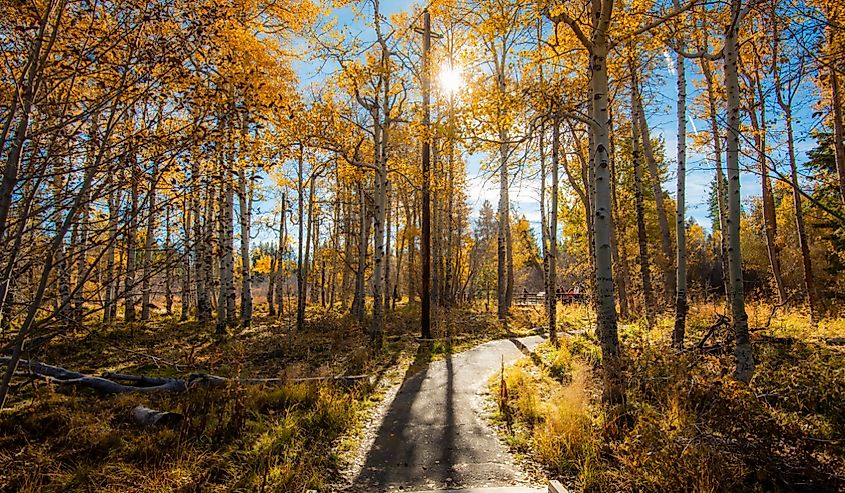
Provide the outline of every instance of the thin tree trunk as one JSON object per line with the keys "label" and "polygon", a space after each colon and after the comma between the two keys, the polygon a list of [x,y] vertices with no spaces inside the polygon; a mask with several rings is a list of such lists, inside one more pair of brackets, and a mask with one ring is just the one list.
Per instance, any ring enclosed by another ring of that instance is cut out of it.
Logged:
{"label": "thin tree trunk", "polygon": [[635,103],[637,107],[638,119],[645,159],[649,169],[651,188],[655,198],[657,216],[660,233],[662,255],[658,256],[660,268],[663,273],[666,289],[666,299],[672,298],[676,292],[675,281],[676,277],[673,267],[673,260],[674,255],[671,244],[669,223],[663,196],[664,194],[661,183],[660,174],[658,169],[650,136],[650,131],[645,117],[641,94],[638,86],[633,88],[636,95]]}
{"label": "thin tree trunk", "polygon": [[81,325],[84,316],[85,286],[88,275],[88,265],[87,261],[88,255],[88,221],[89,223],[90,196],[86,196],[81,198],[82,209],[79,224],[79,231],[76,243],[77,247],[76,272],[76,285],[74,289],[73,302],[73,314],[72,316],[74,324]]}
{"label": "thin tree trunk", "polygon": [[[765,110],[765,101],[761,98],[759,102],[760,111],[759,118],[756,110],[753,106],[749,108],[749,113],[753,130],[757,157],[761,180],[761,192],[763,209],[764,229],[768,256],[774,285],[780,304],[785,303],[787,297],[782,278],[779,256],[779,249],[777,245],[777,227],[774,198],[770,178],[766,152],[766,138],[767,128]],[[762,89],[757,80],[758,97],[763,97]]]}
{"label": "thin tree trunk", "polygon": [[306,279],[304,271],[306,261],[303,256],[303,243],[308,241],[304,234],[304,223],[305,219],[304,210],[304,164],[303,147],[301,143],[300,144],[297,174],[298,216],[298,229],[297,246],[298,250],[297,261],[297,304],[296,325],[297,331],[302,331],[304,327],[305,308],[306,296]]}
{"label": "thin tree trunk", "polygon": [[106,261],[106,279],[104,285],[103,322],[107,324],[113,321],[113,307],[116,303],[116,285],[117,281],[115,275],[115,249],[117,234],[118,212],[120,200],[118,196],[119,191],[111,173],[109,173],[106,179],[107,186],[109,187],[108,198],[108,238],[111,240],[107,242]]}
{"label": "thin tree trunk", "polygon": [[207,323],[211,318],[211,308],[209,296],[210,282],[209,272],[206,268],[207,251],[210,247],[210,235],[206,234],[209,220],[208,205],[203,203],[203,191],[209,198],[211,194],[210,187],[203,187],[200,181],[199,163],[196,156],[192,156],[191,165],[191,185],[192,195],[190,203],[193,229],[194,269],[196,289],[196,304],[197,318],[200,323]]}
{"label": "thin tree trunk", "polygon": [[392,294],[390,289],[391,285],[391,226],[392,214],[391,201],[392,195],[390,189],[390,185],[389,181],[385,179],[385,231],[386,237],[385,242],[384,279],[383,283],[384,289],[384,311],[386,312],[390,310]]}
{"label": "thin tree trunk", "polygon": [[182,272],[180,320],[184,321],[188,320],[190,314],[191,300],[191,260],[192,256],[196,257],[197,253],[195,242],[192,242],[191,234],[192,228],[192,211],[194,211],[194,202],[198,199],[191,197],[184,196],[183,199],[183,230],[184,254]]}
{"label": "thin tree trunk", "polygon": [[359,222],[357,256],[357,268],[355,272],[355,288],[352,305],[352,313],[356,320],[360,322],[364,319],[364,311],[365,281],[366,258],[368,244],[369,220],[366,204],[366,198],[362,184],[358,182],[359,204],[359,214],[360,212]]}
{"label": "thin tree trunk", "polygon": [[124,288],[124,299],[125,303],[124,314],[124,318],[126,322],[134,322],[136,318],[135,303],[135,284],[136,244],[139,194],[138,189],[138,175],[137,164],[135,161],[134,149],[132,149],[127,159],[130,169],[130,207],[128,213],[126,231],[126,268]]}
{"label": "thin tree trunk", "polygon": [[287,250],[287,222],[288,206],[286,196],[286,192],[283,192],[281,210],[279,240],[277,266],[276,293],[276,302],[279,318],[283,317],[285,312],[285,299],[284,295],[287,281],[285,263],[284,265],[285,254]]}
{"label": "thin tree trunk", "polygon": [[611,148],[610,159],[610,172],[611,186],[612,214],[615,226],[611,233],[612,260],[617,274],[615,278],[619,305],[619,316],[623,319],[629,318],[628,293],[628,283],[630,278],[625,241],[620,242],[619,237],[625,238],[625,229],[620,214],[617,195],[617,178],[615,154],[615,141],[613,137],[612,118],[610,124],[610,144]]}
{"label": "thin tree trunk", "polygon": [[557,299],[556,295],[557,287],[556,267],[557,245],[558,213],[559,179],[558,169],[559,165],[560,139],[560,118],[556,114],[553,119],[552,134],[551,191],[551,201],[549,214],[548,239],[548,287],[546,295],[548,306],[549,338],[553,344],[557,345]]}
{"label": "thin tree trunk", "polygon": [[773,34],[772,53],[772,61],[777,100],[786,124],[788,153],[796,227],[800,252],[802,261],[803,289],[809,313],[811,325],[816,326],[818,319],[815,311],[816,299],[814,277],[805,225],[800,191],[795,150],[792,105],[794,96],[801,83],[804,67],[800,67],[798,75],[784,86],[781,76],[781,68],[779,46],[779,38],[777,13],[773,3],[772,14],[775,30]]}
{"label": "thin tree trunk", "polygon": [[837,168],[839,191],[843,205],[845,205],[845,142],[845,123],[843,123],[842,106],[842,102],[839,83],[838,71],[835,63],[828,63],[829,73],[829,77],[831,88],[831,104],[833,112],[834,138],[835,163]]}
{"label": "thin tree trunk", "polygon": [[[643,297],[643,308],[649,329],[655,328],[655,316],[654,297],[652,289],[647,237],[645,227],[645,221],[642,176],[642,167],[640,157],[640,126],[632,124],[632,165],[634,172],[634,189],[639,255],[640,273]],[[632,121],[636,122],[640,120],[639,112],[641,107],[636,103],[636,72],[637,68],[632,60],[630,67],[632,74]],[[646,134],[642,137],[648,138]]]}
{"label": "thin tree trunk", "polygon": [[[677,108],[677,131],[678,135],[677,150],[677,185],[676,192],[677,196],[676,215],[676,278],[675,317],[672,338],[673,346],[677,349],[683,349],[685,334],[685,328],[687,309],[687,286],[686,269],[687,265],[686,238],[685,203],[686,155],[686,83],[685,60],[681,54],[676,54],[677,92],[678,99]],[[675,0],[675,7],[680,8],[679,0]],[[683,40],[680,44],[683,48]]]}
{"label": "thin tree trunk", "polygon": [[240,234],[241,278],[241,314],[240,321],[241,327],[246,328],[251,325],[253,313],[252,283],[250,249],[251,224],[252,216],[252,181],[245,169],[240,169],[239,176],[238,195],[240,215]]}
{"label": "thin tree trunk", "polygon": [[278,248],[282,246],[280,245],[276,250],[272,252],[272,256],[270,262],[270,271],[268,277],[268,286],[266,299],[268,306],[268,316],[275,317],[277,314],[275,306],[275,300],[276,280],[278,272],[278,266],[279,252]]}
{"label": "thin tree trunk", "polygon": [[510,220],[509,213],[509,190],[507,134],[505,130],[500,130],[500,154],[499,158],[500,188],[500,194],[498,208],[497,260],[497,286],[498,318],[500,322],[506,322],[510,305],[508,291],[512,292],[512,287],[508,284],[511,277],[509,274],[508,247],[510,245],[508,232]]}
{"label": "thin tree trunk", "polygon": [[731,306],[730,297],[732,290],[730,286],[731,280],[728,261],[728,249],[727,230],[728,226],[727,207],[727,191],[725,187],[726,182],[722,167],[722,150],[721,139],[717,117],[716,100],[714,83],[709,60],[701,59],[700,64],[706,82],[708,106],[708,115],[713,140],[717,202],[720,237],[720,260],[722,264],[723,291],[725,298],[726,306]]}
{"label": "thin tree trunk", "polygon": [[173,312],[173,293],[172,278],[173,272],[172,265],[172,252],[170,224],[171,218],[171,199],[169,199],[165,206],[165,242],[164,246],[165,262],[165,311],[167,316],[172,316]]}
{"label": "thin tree trunk", "polygon": [[158,170],[158,165],[154,161],[149,180],[149,187],[147,195],[148,211],[146,230],[146,235],[144,243],[144,253],[142,269],[142,297],[141,318],[142,322],[150,319],[151,298],[152,257],[155,231],[156,201],[156,185]]}

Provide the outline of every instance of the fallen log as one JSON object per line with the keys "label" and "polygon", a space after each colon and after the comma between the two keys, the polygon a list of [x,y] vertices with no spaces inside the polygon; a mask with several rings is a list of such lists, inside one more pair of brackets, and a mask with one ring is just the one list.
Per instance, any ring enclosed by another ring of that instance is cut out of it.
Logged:
{"label": "fallen log", "polygon": [[[241,385],[282,385],[287,383],[332,382],[350,385],[366,380],[372,385],[372,377],[368,375],[348,375],[293,378],[230,378],[202,373],[194,373],[185,378],[153,377],[119,373],[106,373],[101,376],[89,375],[65,369],[60,367],[33,361],[19,360],[17,371],[30,378],[38,378],[60,384],[86,387],[105,394],[136,393],[185,392],[196,386],[220,387],[233,383]],[[11,361],[11,357],[0,357],[0,366],[7,365]],[[131,384],[119,383],[123,381]]]}
{"label": "fallen log", "polygon": [[183,416],[179,413],[164,411],[159,411],[141,405],[134,407],[131,413],[133,420],[138,424],[145,427],[160,426],[175,426],[181,423]]}
{"label": "fallen log", "polygon": [[[106,378],[83,374],[48,364],[24,360],[19,360],[17,369],[31,377],[36,377],[59,384],[74,385],[90,388],[96,391],[107,394],[115,394],[132,392],[145,393],[170,392],[186,392],[191,382],[178,379],[159,379],[156,385],[142,386],[125,385]],[[0,365],[8,365],[12,357],[0,357]]]}

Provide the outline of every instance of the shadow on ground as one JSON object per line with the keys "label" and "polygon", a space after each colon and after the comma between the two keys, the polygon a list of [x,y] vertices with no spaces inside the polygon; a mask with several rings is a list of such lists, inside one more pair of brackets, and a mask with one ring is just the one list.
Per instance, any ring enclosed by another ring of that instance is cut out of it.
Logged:
{"label": "shadow on ground", "polygon": [[543,339],[539,335],[512,341],[506,339],[483,344],[471,350],[453,355],[447,354],[444,360],[426,364],[431,354],[430,347],[420,346],[413,367],[420,371],[409,370],[386,414],[361,472],[353,484],[352,491],[383,491],[390,488],[427,489],[466,486],[502,486],[521,482],[524,476],[513,463],[505,447],[478,414],[479,392],[489,376],[499,368],[502,362],[509,363],[523,355],[516,344],[531,349]]}

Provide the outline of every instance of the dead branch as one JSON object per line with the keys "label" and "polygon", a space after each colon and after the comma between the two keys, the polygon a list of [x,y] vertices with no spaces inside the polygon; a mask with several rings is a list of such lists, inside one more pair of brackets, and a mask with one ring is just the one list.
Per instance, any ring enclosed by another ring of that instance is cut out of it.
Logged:
{"label": "dead branch", "polygon": [[695,349],[700,350],[705,350],[705,343],[712,337],[716,330],[722,327],[727,327],[729,324],[729,319],[723,315],[719,314],[716,322],[709,328],[707,333],[695,347]]}

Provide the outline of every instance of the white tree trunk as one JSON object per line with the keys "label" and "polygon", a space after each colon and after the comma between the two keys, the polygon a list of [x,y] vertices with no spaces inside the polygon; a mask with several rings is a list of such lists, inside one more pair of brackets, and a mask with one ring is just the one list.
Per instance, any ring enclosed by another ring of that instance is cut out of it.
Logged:
{"label": "white tree trunk", "polygon": [[731,14],[732,22],[725,30],[724,63],[728,124],[727,157],[728,192],[727,196],[728,214],[728,258],[731,289],[731,306],[735,336],[735,378],[744,382],[750,381],[754,371],[755,364],[750,342],[744,296],[740,234],[741,203],[739,166],[740,116],[740,102],[738,72],[738,32],[741,21],[742,0],[731,0]]}
{"label": "white tree trunk", "polygon": [[[686,83],[685,60],[681,54],[676,54],[677,92],[678,99],[677,104],[677,141],[676,236],[676,274],[675,317],[672,338],[673,346],[678,349],[683,349],[685,333],[685,326],[687,310],[687,279],[686,270],[687,264],[685,214],[686,145]],[[676,9],[679,7],[679,1],[675,0]],[[681,48],[685,47],[682,39]]]}
{"label": "white tree trunk", "polygon": [[245,169],[241,169],[239,173],[238,195],[240,215],[240,247],[242,283],[241,292],[241,315],[240,320],[241,326],[245,328],[251,326],[253,307],[253,303],[251,287],[252,283],[250,249],[252,194],[252,182]]}

